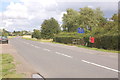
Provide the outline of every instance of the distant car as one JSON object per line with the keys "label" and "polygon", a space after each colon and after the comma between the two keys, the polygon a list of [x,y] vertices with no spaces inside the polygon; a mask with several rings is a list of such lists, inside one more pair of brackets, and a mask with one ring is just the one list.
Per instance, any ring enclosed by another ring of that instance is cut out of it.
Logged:
{"label": "distant car", "polygon": [[9,44],[8,43],[8,39],[7,36],[0,36],[0,44],[5,43]]}

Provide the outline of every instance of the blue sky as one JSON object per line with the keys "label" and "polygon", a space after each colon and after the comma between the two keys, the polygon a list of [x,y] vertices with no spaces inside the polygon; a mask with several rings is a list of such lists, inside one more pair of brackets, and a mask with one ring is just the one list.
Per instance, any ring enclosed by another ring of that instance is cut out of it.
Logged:
{"label": "blue sky", "polygon": [[75,9],[75,10],[79,11],[79,8],[82,8],[87,6],[94,9],[99,7],[103,11],[106,18],[110,18],[114,13],[117,13],[118,9],[118,0],[90,0],[92,1],[88,0],[66,0],[68,1],[62,0],[30,0],[4,0],[0,1],[0,19],[2,16],[2,21],[0,21],[0,28],[4,28],[10,31],[17,30],[27,30],[40,29],[42,23],[44,19],[49,19],[47,18],[53,17],[58,20],[58,21],[61,25],[62,21],[62,16],[65,12],[66,14],[66,9],[71,8]]}
{"label": "blue sky", "polygon": [[7,6],[11,3],[8,2],[0,2],[0,6],[1,4],[0,8],[0,12],[5,11]]}
{"label": "blue sky", "polygon": [[20,0],[9,0],[11,1],[7,0],[1,0],[0,3],[1,7],[0,5],[0,12],[5,11],[8,5],[10,5],[10,2],[19,3],[21,3]]}

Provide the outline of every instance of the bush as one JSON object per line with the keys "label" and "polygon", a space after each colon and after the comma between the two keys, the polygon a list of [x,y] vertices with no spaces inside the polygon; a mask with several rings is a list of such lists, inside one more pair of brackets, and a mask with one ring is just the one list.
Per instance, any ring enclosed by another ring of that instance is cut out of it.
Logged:
{"label": "bush", "polygon": [[32,34],[32,38],[41,39],[41,34],[39,30],[35,30],[34,28],[34,32]]}
{"label": "bush", "polygon": [[107,49],[112,50],[118,50],[118,40],[119,36],[117,35],[112,36],[114,35],[107,36],[109,35],[105,35],[103,36],[95,37],[95,40],[94,47],[99,48]]}
{"label": "bush", "polygon": [[[74,33],[70,33],[64,32],[66,33],[61,33],[57,35],[53,38],[53,41],[56,42],[67,44],[73,44],[84,45],[87,40],[87,39],[88,38],[83,37],[87,35],[85,34],[81,34],[73,32]],[[85,40],[83,39],[85,38]],[[90,40],[88,40],[88,41],[89,41]]]}
{"label": "bush", "polygon": [[[84,45],[90,47],[91,47],[91,43],[89,42],[89,38],[90,34],[86,34],[72,33],[62,33],[60,34],[55,36],[53,40],[55,42],[57,42],[67,44],[71,44]],[[112,35],[114,34],[109,35],[107,34],[105,35],[98,35],[94,36],[95,38],[95,44],[94,42],[93,47],[98,48],[106,49],[113,50],[118,50],[118,45],[119,47],[118,43],[119,45],[118,40],[119,38],[120,40],[120,36],[118,34]],[[74,43],[75,42],[77,43]]]}

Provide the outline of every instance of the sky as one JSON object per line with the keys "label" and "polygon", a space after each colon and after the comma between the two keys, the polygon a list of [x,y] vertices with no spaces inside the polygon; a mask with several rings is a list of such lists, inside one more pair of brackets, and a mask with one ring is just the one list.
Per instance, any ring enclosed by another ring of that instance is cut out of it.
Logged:
{"label": "sky", "polygon": [[103,12],[104,13],[104,17],[109,18],[114,14],[118,12],[118,1],[120,0],[0,0],[0,29],[3,28],[9,31],[11,31],[18,30],[16,31],[23,30],[32,31],[34,29],[40,29],[42,23],[45,19],[49,19],[49,18],[53,17],[58,21],[61,26],[62,22],[62,17],[65,12],[66,14],[66,9],[71,8],[75,10],[79,11],[79,8],[89,7],[94,9],[99,7]]}

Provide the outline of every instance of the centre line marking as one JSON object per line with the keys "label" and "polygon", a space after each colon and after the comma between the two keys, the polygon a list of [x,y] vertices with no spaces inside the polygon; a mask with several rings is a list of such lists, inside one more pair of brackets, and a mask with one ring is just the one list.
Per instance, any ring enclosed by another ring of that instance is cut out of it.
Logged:
{"label": "centre line marking", "polygon": [[87,60],[82,60],[83,62],[94,65],[102,68],[110,70],[115,72],[119,72],[120,74],[120,71],[119,71],[115,69],[114,69],[104,66],[94,63],[86,61]]}
{"label": "centre line marking", "polygon": [[50,50],[45,48],[44,50],[46,51],[50,51]]}
{"label": "centre line marking", "polygon": [[35,46],[33,45],[31,44],[31,46]]}
{"label": "centre line marking", "polygon": [[64,54],[57,52],[55,53],[57,54],[70,58],[71,58],[73,57],[65,54]]}
{"label": "centre line marking", "polygon": [[30,43],[24,42],[22,43],[28,44]]}
{"label": "centre line marking", "polygon": [[63,53],[56,52],[56,54],[61,54]]}
{"label": "centre line marking", "polygon": [[37,48],[39,48],[41,47],[35,46],[33,47]]}

